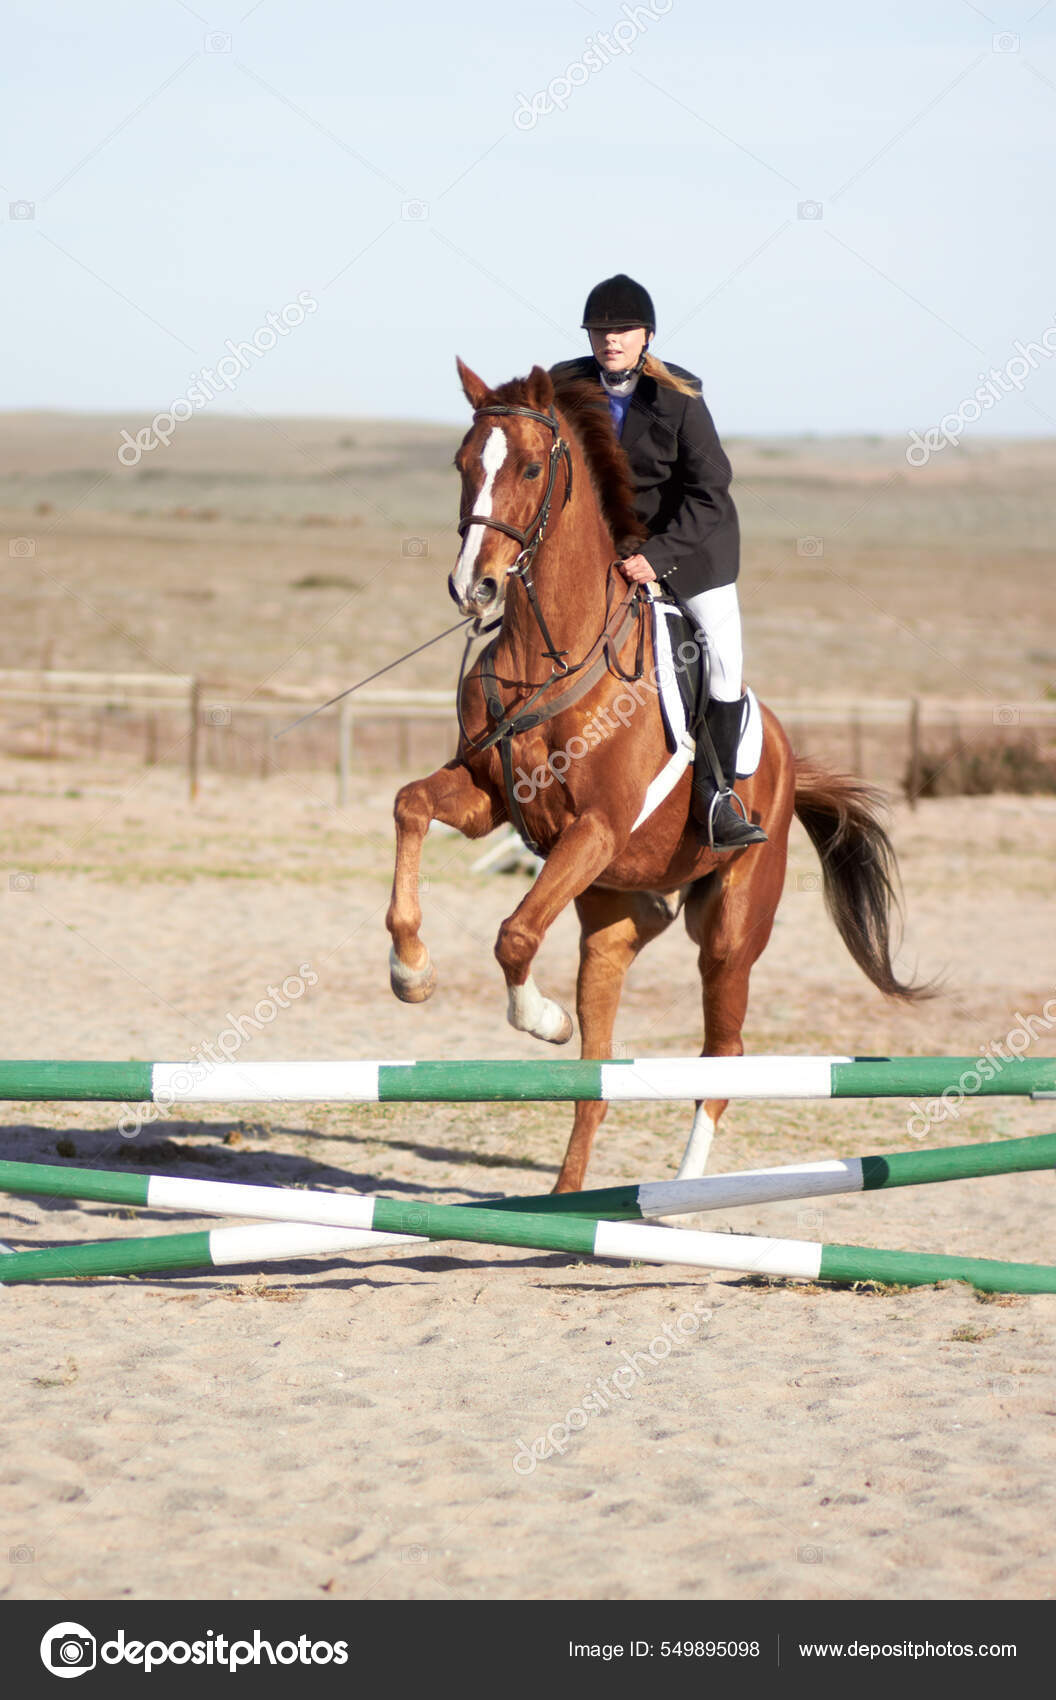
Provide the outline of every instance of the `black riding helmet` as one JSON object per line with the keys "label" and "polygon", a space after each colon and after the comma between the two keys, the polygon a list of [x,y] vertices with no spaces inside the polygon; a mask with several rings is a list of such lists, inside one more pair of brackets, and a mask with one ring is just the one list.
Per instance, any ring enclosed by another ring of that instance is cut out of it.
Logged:
{"label": "black riding helmet", "polygon": [[642,327],[654,334],[656,329],[655,312],[652,300],[645,288],[625,274],[616,274],[595,286],[588,295],[583,314],[582,327],[588,330],[615,326]]}
{"label": "black riding helmet", "polygon": [[620,384],[639,374],[643,368],[650,338],[656,329],[653,302],[645,288],[625,274],[617,274],[597,284],[590,292],[584,308],[582,328],[600,331],[611,327],[644,328],[648,334],[640,356],[634,366],[623,371],[605,374],[610,384]]}

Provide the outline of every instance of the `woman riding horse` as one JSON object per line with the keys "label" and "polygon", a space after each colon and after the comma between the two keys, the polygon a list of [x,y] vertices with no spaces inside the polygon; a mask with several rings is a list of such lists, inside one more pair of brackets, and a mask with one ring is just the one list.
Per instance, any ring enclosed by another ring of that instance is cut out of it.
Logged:
{"label": "woman riding horse", "polygon": [[[494,388],[459,360],[459,376],[474,417],[455,457],[461,480],[460,549],[448,582],[452,597],[490,640],[474,662],[463,660],[457,752],[441,768],[402,787],[395,801],[396,862],[389,910],[391,986],[404,1003],[425,1002],[438,980],[422,930],[421,858],[427,831],[438,820],[476,840],[519,815],[542,857],[538,875],[500,927],[494,950],[506,983],[508,1020],[546,1043],[565,1044],[575,1029],[569,1013],[537,987],[532,969],[552,924],[574,902],[581,926],[576,1005],[584,1057],[609,1058],[623,980],[641,949],[681,915],[695,945],[703,1006],[705,1056],[741,1056],[751,971],[768,940],[785,881],[788,834],[795,813],[819,853],[826,901],[846,946],[874,986],[889,996],[916,1001],[929,989],[900,979],[892,961],[896,861],[873,794],[859,782],[797,757],[775,715],[761,704],[764,733],[756,770],[741,786],[747,816],[766,823],[766,838],[722,854],[691,823],[686,741],[672,754],[661,706],[644,679],[658,652],[636,585],[616,588],[615,557],[631,549],[664,578],[703,558],[715,589],[729,601],[736,567],[736,525],[726,491],[729,470],[701,400],[677,387],[689,377],[659,381],[646,354],[628,408],[622,443],[649,440],[654,468],[633,488],[628,461],[612,431],[595,361],[591,382],[555,381],[542,367]],[[604,1102],[580,1100],[556,1190],[580,1191]],[[725,1099],[699,1104],[680,1174],[700,1175]],[[727,623],[716,620],[723,709],[739,719],[739,656],[730,660]],[[527,797],[512,780],[516,765],[532,776]],[[734,772],[735,740],[724,746],[725,773]],[[652,323],[636,326],[639,362]],[[708,620],[712,604],[704,594],[696,608]]]}
{"label": "woman riding horse", "polygon": [[699,836],[714,850],[731,850],[767,840],[761,827],[748,822],[733,792],[738,747],[748,704],[742,689],[741,624],[736,584],[739,568],[739,524],[729,487],[732,472],[696,377],[677,366],[669,366],[647,351],[656,328],[653,302],[644,287],[622,273],[593,287],[584,306],[583,326],[589,333],[593,356],[560,363],[550,371],[557,383],[583,377],[600,383],[634,479],[636,513],[648,532],[648,540],[619,564],[630,583],[659,582],[678,599],[707,645],[710,658],[710,694],[705,721],[724,782],[720,788],[705,740],[700,740],[694,768],[692,815]]}

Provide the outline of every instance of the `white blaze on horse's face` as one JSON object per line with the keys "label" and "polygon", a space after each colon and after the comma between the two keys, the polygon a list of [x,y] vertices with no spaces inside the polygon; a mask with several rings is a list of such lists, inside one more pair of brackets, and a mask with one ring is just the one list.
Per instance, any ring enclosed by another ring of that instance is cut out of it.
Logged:
{"label": "white blaze on horse's face", "polygon": [[[492,578],[482,579],[479,585],[475,582],[478,559],[487,529],[484,525],[472,524],[465,532],[460,553],[449,582],[452,594],[462,612],[468,615],[478,614],[493,607],[503,588]],[[492,515],[495,484],[508,452],[508,441],[505,431],[496,425],[489,432],[481,453],[484,481],[469,510],[475,515],[488,516]],[[475,593],[482,589],[488,592],[480,599]]]}

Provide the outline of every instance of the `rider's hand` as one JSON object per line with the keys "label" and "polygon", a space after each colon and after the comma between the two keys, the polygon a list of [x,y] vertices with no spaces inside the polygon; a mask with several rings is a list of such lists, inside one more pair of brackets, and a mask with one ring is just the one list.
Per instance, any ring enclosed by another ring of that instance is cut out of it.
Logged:
{"label": "rider's hand", "polygon": [[625,578],[632,583],[645,583],[654,582],[657,576],[647,559],[638,553],[619,562],[619,568]]}

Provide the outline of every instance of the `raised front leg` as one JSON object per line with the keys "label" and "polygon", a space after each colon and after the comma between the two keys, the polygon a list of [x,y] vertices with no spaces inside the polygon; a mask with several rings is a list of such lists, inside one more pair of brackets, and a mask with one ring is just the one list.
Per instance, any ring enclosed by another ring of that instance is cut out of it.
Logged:
{"label": "raised front leg", "polygon": [[608,821],[596,812],[588,812],[572,822],[559,837],[531,889],[500,929],[494,951],[506,978],[508,993],[508,1020],[514,1027],[554,1044],[566,1043],[572,1036],[573,1022],[562,1006],[540,994],[531,975],[531,966],[548,928],[565,907],[588,888],[613,858],[616,838]]}
{"label": "raised front leg", "polygon": [[396,858],[392,894],[385,922],[393,942],[390,954],[390,982],[395,995],[406,1003],[425,1002],[435,989],[437,974],[420,934],[422,916],[419,898],[421,850],[431,821],[440,820],[471,838],[482,837],[507,817],[500,796],[478,784],[467,768],[456,760],[422,780],[411,782],[397,793],[394,810],[396,825]]}
{"label": "raised front leg", "polygon": [[[575,900],[581,924],[580,963],[577,987],[577,1010],[581,1035],[581,1054],[584,1058],[607,1059],[611,1057],[612,1034],[626,973],[642,947],[665,930],[677,912],[680,900],[649,893],[604,891],[594,886]],[[605,1101],[577,1101],[573,1126],[566,1154],[554,1191],[559,1193],[582,1190],[595,1135],[609,1109]]]}

